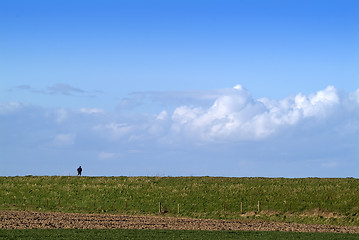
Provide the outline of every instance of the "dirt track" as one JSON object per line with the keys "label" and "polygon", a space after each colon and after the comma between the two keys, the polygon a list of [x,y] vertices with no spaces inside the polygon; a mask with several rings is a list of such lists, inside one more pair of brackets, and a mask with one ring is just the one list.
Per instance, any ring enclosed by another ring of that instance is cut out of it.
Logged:
{"label": "dirt track", "polygon": [[219,220],[198,219],[166,217],[148,216],[138,216],[99,214],[58,213],[18,211],[0,211],[0,229],[26,229],[39,228],[43,229],[60,228],[93,229],[112,229],[116,228],[127,229],[162,229],[201,230],[231,230],[254,231],[284,231],[307,232],[330,232],[353,233],[359,233],[359,227],[353,226],[316,225],[286,223],[279,223],[260,221]]}

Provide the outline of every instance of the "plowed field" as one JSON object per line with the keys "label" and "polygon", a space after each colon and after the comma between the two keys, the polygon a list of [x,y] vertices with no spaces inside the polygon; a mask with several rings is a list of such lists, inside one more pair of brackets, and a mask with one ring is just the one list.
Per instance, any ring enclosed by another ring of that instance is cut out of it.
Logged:
{"label": "plowed field", "polygon": [[67,228],[74,229],[112,229],[116,228],[127,229],[158,229],[181,230],[230,230],[253,231],[282,231],[305,232],[329,232],[352,233],[359,233],[359,227],[355,226],[316,225],[312,225],[289,223],[284,223],[260,221],[219,220],[180,218],[171,217],[149,216],[109,215],[111,214],[90,214],[68,213],[42,212],[16,211],[0,211],[0,229],[30,229],[34,228],[49,229]]}

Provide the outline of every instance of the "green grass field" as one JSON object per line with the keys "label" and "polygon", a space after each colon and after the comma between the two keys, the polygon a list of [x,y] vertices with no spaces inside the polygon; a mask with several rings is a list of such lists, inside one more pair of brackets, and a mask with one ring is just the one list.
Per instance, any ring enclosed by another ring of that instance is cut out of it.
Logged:
{"label": "green grass field", "polygon": [[119,229],[115,230],[94,230],[60,229],[47,230],[43,229],[33,229],[31,230],[0,230],[0,239],[12,240],[49,239],[65,239],[72,240],[87,239],[160,239],[192,239],[190,240],[203,239],[207,240],[228,239],[255,240],[261,239],[272,240],[292,240],[296,239],[305,240],[329,240],[346,239],[350,240],[355,239],[359,239],[359,235],[351,234],[325,233],[305,233],[283,232],[253,232],[231,231],[195,231],[173,230],[123,230]]}
{"label": "green grass field", "polygon": [[[159,202],[161,202],[162,211],[166,210],[165,216],[181,216],[203,218],[226,219],[266,219],[276,221],[329,224],[352,225],[359,225],[359,180],[351,178],[339,179],[326,179],[314,178],[296,179],[274,178],[231,178],[209,177],[81,177],[59,176],[28,176],[24,177],[0,177],[0,209],[92,213],[155,214],[159,214]],[[258,200],[260,205],[258,210]]]}

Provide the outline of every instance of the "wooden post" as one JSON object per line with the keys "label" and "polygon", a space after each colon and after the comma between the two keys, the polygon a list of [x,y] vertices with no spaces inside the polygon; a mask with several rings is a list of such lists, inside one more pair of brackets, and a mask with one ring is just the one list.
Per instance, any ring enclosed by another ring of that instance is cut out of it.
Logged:
{"label": "wooden post", "polygon": [[243,203],[241,202],[240,209],[241,215],[243,212]]}
{"label": "wooden post", "polygon": [[260,212],[260,201],[258,201],[258,212]]}
{"label": "wooden post", "polygon": [[61,203],[60,198],[58,203],[59,207],[61,207]]}
{"label": "wooden post", "polygon": [[161,202],[159,202],[159,213],[161,213]]}
{"label": "wooden post", "polygon": [[178,206],[178,215],[180,212],[180,204],[178,204],[177,208]]}

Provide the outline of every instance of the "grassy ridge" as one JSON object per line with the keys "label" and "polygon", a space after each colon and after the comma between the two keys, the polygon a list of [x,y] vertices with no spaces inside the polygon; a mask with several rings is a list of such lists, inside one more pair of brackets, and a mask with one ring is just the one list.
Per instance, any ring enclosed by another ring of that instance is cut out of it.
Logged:
{"label": "grassy ridge", "polygon": [[[160,201],[162,207],[162,211],[167,210],[166,215],[208,218],[238,219],[245,218],[256,218],[280,221],[353,225],[359,225],[359,180],[351,178],[341,179],[321,179],[317,178],[295,179],[273,178],[229,178],[207,177],[101,177],[28,176],[24,177],[0,177],[0,209],[5,209],[72,212],[99,213],[154,214],[158,214]],[[260,209],[258,212],[258,201],[260,201]],[[178,215],[178,203],[180,208],[180,212]]]}
{"label": "grassy ridge", "polygon": [[215,239],[237,239],[256,240],[260,239],[287,240],[301,239],[302,240],[323,240],[346,239],[359,239],[356,234],[321,233],[306,233],[284,232],[253,232],[231,231],[198,231],[176,230],[124,230],[120,229],[112,230],[97,230],[93,229],[89,230],[71,229],[53,229],[49,230],[41,229],[32,229],[30,230],[0,230],[0,239],[8,240],[27,239],[72,239],[76,240],[81,239],[193,239],[204,239],[208,240]]}

